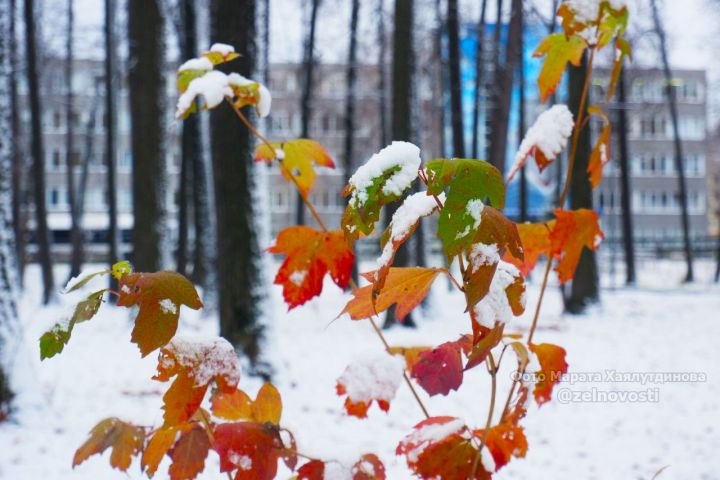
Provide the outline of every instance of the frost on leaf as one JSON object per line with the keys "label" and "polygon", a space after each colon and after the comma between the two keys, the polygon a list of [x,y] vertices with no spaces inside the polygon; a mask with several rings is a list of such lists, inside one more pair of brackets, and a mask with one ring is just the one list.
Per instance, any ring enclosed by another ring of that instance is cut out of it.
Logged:
{"label": "frost on leaf", "polygon": [[102,304],[104,295],[107,289],[103,289],[89,295],[86,299],[78,303],[70,317],[64,321],[56,323],[51,329],[43,334],[39,340],[40,346],[40,354],[41,360],[52,357],[62,352],[65,346],[70,340],[75,324],[89,320],[96,314]]}
{"label": "frost on leaf", "polygon": [[559,259],[555,269],[558,274],[560,283],[565,283],[573,278],[583,249],[595,250],[603,239],[604,235],[599,226],[599,215],[595,211],[587,209],[569,210],[555,209],[556,223],[550,234],[552,255]]}
{"label": "frost on leaf", "polygon": [[446,342],[431,350],[427,350],[420,353],[417,361],[412,367],[410,372],[412,376],[428,394],[432,396],[438,394],[446,395],[452,390],[457,390],[463,382],[463,373],[462,348],[458,342]]}
{"label": "frost on leaf", "polygon": [[164,413],[165,426],[176,425],[190,419],[197,411],[211,381],[215,381],[220,391],[229,392],[234,390],[240,378],[240,368],[234,349],[230,343],[220,337],[208,338],[177,337],[160,351],[158,371],[154,379],[161,381],[166,381],[175,376],[174,382],[163,397],[165,414]]}
{"label": "frost on leaf", "polygon": [[401,441],[396,450],[396,454],[405,456],[408,467],[420,478],[433,478],[443,480],[474,479],[489,479],[490,477],[481,466],[476,471],[472,472],[477,450],[473,444],[471,434],[461,419],[450,417],[432,417],[419,423],[414,427],[414,431]]}
{"label": "frost on leaf", "polygon": [[115,418],[108,418],[97,424],[90,432],[90,437],[76,452],[73,459],[73,467],[82,463],[94,454],[102,454],[106,449],[111,448],[110,463],[112,467],[125,472],[130,466],[132,457],[140,453],[144,445],[145,433],[143,429]]}
{"label": "frost on leaf", "polygon": [[553,106],[539,115],[534,124],[528,129],[515,157],[515,164],[508,176],[508,182],[514,177],[515,173],[524,166],[529,156],[534,156],[537,166],[541,172],[556,159],[566,146],[568,137],[572,134],[574,123],[572,114],[566,105],[560,104]]}
{"label": "frost on leaf", "polygon": [[280,143],[274,143],[269,146],[261,143],[255,150],[255,160],[270,163],[274,160],[282,162],[281,174],[289,181],[294,181],[303,195],[307,196],[315,184],[316,176],[314,165],[324,167],[335,168],[335,164],[326,150],[319,142],[302,138]]}
{"label": "frost on leaf", "polygon": [[488,292],[472,309],[472,319],[481,326],[490,329],[494,328],[495,323],[504,324],[510,321],[513,316],[519,316],[524,312],[525,304],[525,286],[523,278],[516,267],[504,261],[499,261]]}
{"label": "frost on leaf", "polygon": [[523,249],[524,259],[515,258],[509,250],[505,253],[504,260],[514,265],[519,269],[523,276],[527,277],[534,268],[541,254],[549,257],[551,249],[550,240],[550,233],[555,225],[555,219],[544,223],[527,223],[517,224],[517,228]]}
{"label": "frost on leaf", "polygon": [[407,142],[396,141],[372,156],[365,164],[360,167],[350,179],[343,193],[350,196],[347,207],[341,221],[343,230],[348,238],[355,239],[372,232],[375,224],[379,219],[381,207],[391,202],[399,200],[415,179],[421,163],[420,149],[411,143]]}
{"label": "frost on leaf", "polygon": [[138,306],[139,310],[132,333],[132,341],[138,345],[143,356],[167,344],[176,332],[181,304],[197,310],[203,306],[192,283],[182,275],[174,272],[158,272],[156,273],[131,273],[123,276],[119,282],[119,294],[117,305],[127,307]]}
{"label": "frost on leaf", "polygon": [[367,417],[367,411],[374,400],[382,410],[388,411],[391,401],[395,396],[398,387],[403,377],[405,363],[402,358],[393,355],[383,354],[381,356],[364,358],[347,366],[344,372],[337,380],[337,395],[347,395],[345,402],[345,407],[348,414],[361,418]]}
{"label": "frost on leaf", "polygon": [[280,394],[276,388],[270,383],[265,383],[259,390],[255,400],[251,399],[246,393],[239,389],[228,391],[216,391],[211,398],[211,410],[216,417],[228,420],[248,420],[260,423],[270,422],[276,424],[280,423],[282,412],[282,402]]}
{"label": "frost on leaf", "polygon": [[283,453],[284,449],[277,426],[267,423],[262,424],[253,422],[220,423],[215,429],[213,448],[218,454],[220,458],[220,469],[221,473],[234,472],[234,480],[271,480],[275,478],[277,471],[277,462]]}
{"label": "frost on leaf", "polygon": [[329,273],[333,281],[341,288],[346,288],[349,283],[354,262],[354,254],[341,231],[324,232],[305,226],[293,226],[280,231],[274,245],[267,250],[271,253],[287,255],[276,276],[274,283],[283,287],[283,296],[290,309],[303,304],[322,292],[324,276]]}
{"label": "frost on leaf", "polygon": [[[360,320],[369,318],[388,309],[392,304],[398,304],[395,313],[397,319],[401,321],[416,307],[420,304],[427,295],[434,280],[441,273],[446,273],[446,269],[438,268],[428,268],[414,267],[400,268],[392,267],[389,271],[384,288],[377,296],[373,296],[373,285],[369,285],[353,290],[353,297],[347,304],[339,316],[346,313],[350,315],[352,320]],[[362,274],[371,283],[375,278],[375,271]]]}
{"label": "frost on leaf", "polygon": [[584,52],[587,47],[586,42],[580,37],[573,35],[568,36],[564,33],[555,33],[544,38],[534,53],[534,57],[545,57],[542,68],[537,81],[541,99],[543,103],[547,100],[550,95],[555,92],[569,63],[575,66],[579,66]]}
{"label": "frost on leaf", "polygon": [[428,193],[438,196],[447,189],[447,197],[440,215],[437,235],[441,239],[446,256],[450,258],[458,254],[473,243],[476,232],[481,229],[489,204],[498,209],[504,208],[505,200],[505,186],[500,172],[487,162],[469,159],[436,159],[427,163],[426,172],[428,183]]}
{"label": "frost on leaf", "polygon": [[540,365],[540,370],[535,372],[536,376],[536,380],[533,391],[534,396],[539,405],[551,400],[553,388],[561,379],[568,369],[568,365],[566,361],[566,350],[554,344],[544,343],[542,344],[530,344],[530,350],[536,355]]}
{"label": "frost on leaf", "polygon": [[[398,248],[410,237],[418,226],[421,218],[432,214],[438,207],[435,198],[426,194],[426,192],[418,192],[407,197],[402,204],[394,213],[390,224],[381,237],[381,255],[377,261],[376,278],[374,282],[374,291],[376,295],[382,289]],[[440,202],[444,201],[444,194],[440,194]]]}

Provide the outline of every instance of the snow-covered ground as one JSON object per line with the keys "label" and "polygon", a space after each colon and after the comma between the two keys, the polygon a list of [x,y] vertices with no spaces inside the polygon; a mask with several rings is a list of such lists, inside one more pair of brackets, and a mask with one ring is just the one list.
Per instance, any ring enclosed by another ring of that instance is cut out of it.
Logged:
{"label": "snow-covered ground", "polygon": [[[720,289],[710,283],[712,264],[699,262],[698,283],[682,287],[682,265],[668,261],[649,261],[643,264],[638,288],[602,291],[602,304],[580,317],[563,316],[557,288],[549,290],[536,339],[560,344],[567,349],[570,372],[629,373],[701,372],[707,376],[704,382],[642,383],[638,382],[585,382],[559,385],[556,392],[594,392],[649,391],[656,402],[562,402],[558,398],[539,409],[533,406],[524,422],[530,446],[526,459],[515,460],[497,474],[498,479],[649,479],[664,466],[669,465],[659,479],[720,479],[720,458],[716,450],[720,442],[720,359],[717,344],[720,334]],[[40,364],[37,340],[42,331],[62,316],[69,298],[47,308],[39,307],[39,293],[33,288],[22,298],[23,343],[14,356],[13,370],[17,393],[16,411],[11,420],[0,425],[0,479],[19,480],[142,478],[137,460],[127,474],[109,470],[107,456],[94,457],[74,470],[70,467],[74,450],[85,440],[88,430],[104,417],[115,416],[146,425],[161,423],[161,396],[168,385],[150,380],[155,368],[155,354],[141,360],[138,350],[129,340],[131,327],[127,310],[104,306],[94,321],[78,325],[64,353]],[[349,297],[328,282],[323,297],[286,314],[278,287],[273,287],[270,356],[277,373],[275,382],[284,396],[283,424],[296,433],[302,453],[352,464],[364,452],[375,452],[385,461],[390,479],[411,478],[403,460],[393,453],[398,442],[422,417],[407,388],[402,384],[388,414],[373,406],[367,420],[348,418],[343,411],[343,400],[335,394],[335,382],[351,360],[382,351],[381,345],[367,322],[333,321]],[[469,330],[461,298],[437,280],[429,309],[423,311],[419,330],[395,329],[386,333],[392,345],[435,345]],[[431,414],[461,416],[471,425],[483,425],[489,394],[489,376],[478,367],[468,374],[460,391],[426,400]],[[180,328],[184,333],[214,334],[215,322],[183,308]],[[499,390],[506,393],[513,361],[505,361]],[[202,478],[217,478],[217,457],[211,451],[208,471]],[[244,375],[240,386],[254,394],[260,381]],[[28,285],[40,284],[36,270],[31,267],[26,280]],[[528,315],[510,325],[521,332],[527,328]],[[529,297],[530,311],[537,296],[537,286],[532,286]],[[155,478],[166,478],[166,468],[161,467]],[[286,470],[278,478],[288,478]]]}

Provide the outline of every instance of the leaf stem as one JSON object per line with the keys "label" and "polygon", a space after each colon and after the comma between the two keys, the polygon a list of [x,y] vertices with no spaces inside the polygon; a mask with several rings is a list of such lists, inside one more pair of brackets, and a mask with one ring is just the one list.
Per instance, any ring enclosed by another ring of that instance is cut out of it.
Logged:
{"label": "leaf stem", "polygon": [[491,376],[491,397],[485,427],[473,464],[472,473],[473,478],[480,462],[482,449],[486,443],[488,432],[491,426],[496,402],[497,384],[497,368],[495,364],[494,357],[490,351],[487,358],[488,370]]}
{"label": "leaf stem", "polygon": [[[209,419],[205,411],[201,407],[198,411],[201,420],[210,440],[211,445],[214,445],[215,443],[213,430]],[[233,480],[233,476],[232,476],[231,472],[226,472],[227,476],[229,480]]]}

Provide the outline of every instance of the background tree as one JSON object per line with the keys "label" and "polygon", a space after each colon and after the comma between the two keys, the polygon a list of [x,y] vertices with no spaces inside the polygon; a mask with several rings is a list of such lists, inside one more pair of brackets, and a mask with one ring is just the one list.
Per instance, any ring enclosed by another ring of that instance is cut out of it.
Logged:
{"label": "background tree", "polygon": [[463,120],[462,99],[462,90],[460,66],[459,21],[458,4],[458,0],[447,0],[447,16],[446,20],[447,24],[448,44],[450,91],[450,104],[453,147],[452,155],[457,158],[464,158],[465,154]]}
{"label": "background tree", "polygon": [[[0,0],[0,359],[6,359],[3,350],[11,338],[18,335],[15,328],[17,317],[16,303],[18,282],[15,258],[14,231],[12,221],[12,144],[15,139],[11,136],[12,128],[11,102],[10,104],[12,78],[10,56],[13,45],[12,36],[13,32],[10,27],[11,17],[14,13],[13,4],[7,0]],[[12,395],[4,365],[0,364],[0,422],[7,415]]]}
{"label": "background tree", "polygon": [[[117,125],[116,98],[115,33],[115,17],[116,5],[115,0],[105,0],[105,21],[104,30],[106,55],[104,60],[105,108],[106,129],[105,136],[105,150],[107,178],[108,230],[108,244],[109,264],[112,265],[119,260],[119,245],[117,197]],[[137,241],[137,234],[143,234],[138,225],[137,206],[139,200],[146,197],[135,197],[135,188],[133,189],[134,223],[133,243]],[[135,179],[139,175],[135,170],[137,163],[133,154],[133,186],[135,187]],[[132,127],[133,145],[133,152],[135,148],[135,117],[133,117]],[[133,100],[133,89],[131,85],[131,112],[133,108],[132,102],[138,102],[137,91]],[[151,169],[145,166],[144,173],[150,173]],[[159,113],[150,109],[146,113],[150,114]],[[134,75],[139,76],[145,75],[136,71]],[[160,162],[160,158],[151,160],[151,162]],[[152,141],[152,137],[140,139]],[[144,107],[140,107],[140,112],[145,112]],[[114,277],[109,280],[113,286]],[[133,258],[137,263],[137,255]],[[159,184],[159,179],[154,181]],[[153,124],[150,120],[147,124]],[[136,77],[135,81],[140,81]]]}
{"label": "background tree", "polygon": [[[301,70],[303,75],[302,84],[302,91],[300,108],[301,114],[301,138],[309,138],[312,114],[314,71],[316,62],[314,53],[315,47],[316,25],[318,12],[321,0],[310,0],[310,18],[307,27],[303,60]],[[297,194],[295,208],[296,224],[301,225],[305,224],[305,206],[299,193]]]}
{"label": "background tree", "polygon": [[479,129],[481,100],[484,89],[483,74],[485,69],[484,56],[486,21],[487,0],[482,0],[480,17],[477,26],[477,36],[475,74],[475,93],[473,101],[473,122],[472,126],[473,130],[472,141],[472,158],[479,158],[479,137],[480,127]]}
{"label": "background tree", "polygon": [[[414,63],[414,4],[413,0],[395,0],[392,67],[392,82],[391,137],[393,141],[412,141],[414,137],[412,107],[414,93],[413,89]],[[410,255],[408,244],[404,243],[397,251],[393,264],[397,267],[410,266]],[[386,328],[398,322],[395,313],[395,305],[388,310],[384,326]],[[394,212],[399,206],[401,202],[395,202],[386,208],[386,222],[389,222]],[[411,326],[416,326],[410,313],[400,325]]]}
{"label": "background tree", "polygon": [[133,263],[138,271],[157,271],[163,267],[163,227],[166,167],[165,109],[167,92],[165,79],[164,56],[165,52],[163,2],[159,0],[128,0],[129,71],[128,76],[130,100],[133,170],[132,181],[134,226],[133,231]]}
{"label": "background tree", "polygon": [[54,294],[54,276],[50,250],[51,246],[50,232],[48,228],[47,219],[44,151],[42,121],[42,114],[40,102],[40,91],[35,29],[36,23],[35,15],[34,0],[25,0],[24,9],[27,73],[31,119],[31,149],[33,161],[32,165],[36,227],[35,232],[35,240],[38,247],[38,260],[41,266],[43,290],[43,303],[48,304]]}
{"label": "background tree", "polygon": [[[570,313],[582,313],[587,305],[599,299],[599,280],[595,252],[583,247],[575,273],[569,289],[563,289],[565,310]],[[592,210],[593,200],[592,186],[587,173],[591,151],[590,127],[586,125],[580,132],[578,139],[578,144],[572,169],[572,177],[570,187],[570,209],[575,210],[583,208]],[[578,118],[582,97],[583,87],[588,70],[588,60],[586,51],[578,68],[569,64],[568,79],[569,98],[568,105],[574,118]],[[587,119],[587,112],[583,115]]]}
{"label": "background tree", "polygon": [[388,142],[388,111],[387,107],[388,103],[387,98],[387,39],[385,21],[384,0],[378,0],[376,12],[378,51],[378,90],[379,94],[378,101],[379,127],[380,133],[379,137],[380,141],[380,148],[384,147]]}
{"label": "background tree", "polygon": [[[511,0],[511,16],[507,36],[507,45],[504,51],[503,60],[499,62],[495,77],[494,91],[497,92],[491,122],[491,132],[488,159],[501,172],[505,171],[505,162],[508,140],[509,117],[514,73],[519,53],[520,31],[522,27],[522,12],[523,4],[522,0]],[[498,24],[496,28],[500,29],[502,25]]]}
{"label": "background tree", "polygon": [[[18,282],[22,287],[25,261],[25,232],[26,224],[25,213],[21,208],[25,195],[24,184],[25,162],[21,150],[20,142],[11,142],[12,176],[12,217],[15,240],[16,262],[18,273]],[[7,39],[9,47],[7,53],[9,60],[10,97],[9,95],[11,114],[11,138],[21,138],[21,125],[19,112],[17,87],[18,81],[17,73],[19,68],[18,57],[18,48],[16,34],[16,0],[9,0],[8,6],[9,18],[8,35]]]}
{"label": "background tree", "polygon": [[[252,201],[252,190],[254,186],[253,165],[254,138],[249,130],[239,122],[231,108],[218,108],[211,116],[211,145],[214,176],[217,223],[217,261],[219,301],[220,334],[238,347],[254,364],[259,358],[263,329],[259,322],[258,308],[261,294],[256,287],[260,280],[260,253],[254,219],[255,206]],[[223,42],[237,46],[241,57],[229,63],[228,68],[250,78],[254,74],[256,58],[256,2],[252,0],[212,0],[210,9],[211,42]],[[249,108],[246,114],[254,115]],[[227,68],[222,64],[218,69]]]}
{"label": "background tree", "polygon": [[[517,32],[518,37],[517,62],[517,70],[519,95],[518,104],[518,146],[521,143],[525,135],[526,126],[525,111],[526,104],[525,97],[524,42],[523,34],[524,28],[524,13],[522,8],[519,9],[519,22],[520,26]],[[519,218],[521,222],[525,222],[529,220],[528,209],[529,198],[528,197],[528,186],[526,166],[524,164],[520,171],[519,180]]]}
{"label": "background tree", "polygon": [[678,193],[681,212],[681,222],[683,237],[684,252],[686,263],[686,274],[685,281],[690,283],[694,280],[692,247],[690,237],[690,230],[687,200],[687,191],[684,167],[683,147],[679,131],[679,121],[677,107],[676,91],[672,83],[672,74],[669,63],[664,29],[657,10],[656,0],[651,0],[655,31],[660,42],[660,53],[665,83],[665,93],[670,113],[673,131],[675,167],[678,179]]}
{"label": "background tree", "polygon": [[618,138],[621,194],[622,224],[624,255],[626,267],[626,285],[634,285],[636,280],[632,213],[631,202],[630,169],[630,156],[627,135],[627,105],[625,72],[623,67],[619,76],[617,91],[618,98],[617,105],[618,109],[617,121],[615,130]]}

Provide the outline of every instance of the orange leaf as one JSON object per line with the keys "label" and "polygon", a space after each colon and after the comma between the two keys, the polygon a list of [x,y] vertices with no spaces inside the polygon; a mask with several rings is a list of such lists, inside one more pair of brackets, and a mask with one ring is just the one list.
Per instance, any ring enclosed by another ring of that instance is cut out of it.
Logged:
{"label": "orange leaf", "polygon": [[374,454],[364,454],[357,463],[356,462],[352,468],[352,480],[385,480],[386,478],[385,467],[379,458]]}
{"label": "orange leaf", "polygon": [[542,255],[549,255],[551,249],[550,234],[555,225],[555,219],[547,222],[534,224],[530,223],[517,224],[518,233],[521,241],[524,254],[524,261],[513,256],[511,252],[506,252],[504,260],[513,264],[520,270],[523,275],[527,277],[534,268],[541,254]]}
{"label": "orange leaf", "polygon": [[191,282],[179,273],[165,271],[153,273],[130,273],[123,276],[119,282],[119,294],[117,305],[127,307],[138,305],[139,310],[131,336],[132,342],[136,343],[140,349],[143,357],[155,350],[167,344],[176,332],[181,304],[197,310],[203,306],[196,290]]}
{"label": "orange leaf", "polygon": [[220,391],[228,392],[234,390],[240,378],[240,369],[235,351],[231,344],[222,338],[192,339],[177,337],[162,349],[159,358],[157,373],[153,378],[160,381],[167,381],[175,375],[176,379],[163,397],[165,426],[175,425],[189,420],[198,409],[204,397],[210,382],[215,381]]}
{"label": "orange leaf", "polygon": [[[354,298],[350,300],[340,315],[347,313],[354,320],[364,319],[386,310],[393,304],[398,304],[395,313],[397,320],[401,320],[417,306],[421,303],[428,293],[431,285],[438,274],[447,272],[441,268],[424,268],[418,267],[398,268],[392,267],[389,272],[384,288],[376,298],[373,306],[372,284],[352,291]],[[375,272],[370,272],[362,275],[371,282],[375,276]]]}
{"label": "orange leaf", "polygon": [[287,257],[282,264],[275,278],[274,283],[282,286],[284,298],[290,309],[303,304],[321,293],[323,286],[323,279],[328,272],[335,283],[341,288],[346,288],[350,280],[354,261],[354,254],[352,249],[345,240],[344,235],[341,231],[324,232],[305,226],[294,226],[284,229],[279,233],[275,243],[268,251],[277,254],[285,254]]}
{"label": "orange leaf", "polygon": [[611,144],[610,146],[611,126],[608,121],[603,128],[590,155],[587,172],[589,173],[590,181],[593,188],[596,188],[600,183],[602,179],[603,168],[610,160]]}
{"label": "orange leaf", "polygon": [[163,458],[175,443],[177,435],[182,426],[171,426],[161,428],[156,431],[151,438],[142,456],[141,466],[148,476],[152,478]]}
{"label": "orange leaf", "polygon": [[599,226],[599,216],[594,210],[582,209],[571,211],[558,209],[554,211],[557,221],[550,235],[551,248],[553,255],[560,259],[555,268],[558,274],[560,283],[564,283],[573,278],[583,247],[594,251],[605,236]]}
{"label": "orange leaf", "polygon": [[216,417],[228,420],[235,420],[252,419],[252,400],[244,391],[237,389],[230,392],[226,392],[216,391],[211,398],[211,410]]}
{"label": "orange leaf", "polygon": [[536,57],[546,57],[540,73],[538,77],[538,84],[541,100],[544,103],[548,98],[557,88],[562,78],[564,72],[568,63],[579,66],[581,61],[582,56],[587,46],[586,42],[578,36],[574,35],[568,36],[564,33],[557,33],[546,36],[533,54]]}
{"label": "orange leaf", "polygon": [[396,450],[396,455],[405,455],[408,466],[416,475],[422,478],[437,478],[441,480],[480,479],[489,480],[490,476],[480,465],[475,473],[471,472],[477,452],[468,433],[467,428],[461,420],[453,417],[431,417],[417,424],[413,432],[402,440]]}
{"label": "orange leaf", "polygon": [[108,418],[98,423],[90,432],[90,437],[76,452],[73,459],[73,467],[82,463],[94,454],[101,454],[108,448],[112,448],[110,459],[111,466],[122,471],[127,471],[131,463],[132,456],[139,454],[142,450],[144,445],[145,433],[143,429],[115,418]]}
{"label": "orange leaf", "polygon": [[178,440],[171,453],[172,462],[169,468],[170,480],[191,480],[204,470],[205,463],[210,447],[210,440],[204,427],[200,423],[195,423],[192,427],[184,431]]}
{"label": "orange leaf", "polygon": [[531,351],[536,354],[541,370],[536,372],[536,381],[533,392],[535,398],[540,406],[551,399],[553,387],[561,380],[563,374],[567,373],[568,365],[566,361],[566,351],[561,347],[547,343],[541,344],[530,344],[529,346]]}
{"label": "orange leaf", "polygon": [[491,330],[486,334],[473,346],[472,350],[468,356],[468,360],[464,369],[468,370],[482,363],[490,352],[502,339],[503,335],[504,325],[501,324]]}
{"label": "orange leaf", "polygon": [[256,161],[270,162],[275,158],[282,162],[281,174],[289,181],[295,181],[303,196],[307,196],[315,184],[316,174],[313,165],[335,168],[335,164],[323,146],[318,142],[303,138],[280,143],[271,144],[272,150],[265,144],[258,145],[255,154]]}
{"label": "orange leaf", "polygon": [[[502,423],[492,427],[487,431],[486,440],[486,445],[492,456],[495,464],[495,472],[508,463],[512,457],[523,458],[527,452],[528,446],[527,440],[523,428],[517,425],[509,423]],[[479,438],[483,438],[483,430],[477,430],[474,434]]]}
{"label": "orange leaf", "polygon": [[280,439],[278,427],[269,423],[263,424],[251,422],[220,423],[215,429],[213,448],[220,457],[220,469],[222,473],[235,471],[234,480],[273,480],[277,472],[277,462],[284,448]]}

